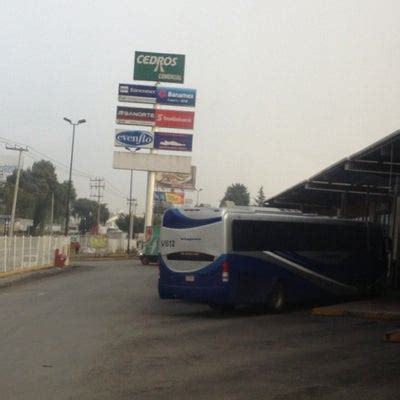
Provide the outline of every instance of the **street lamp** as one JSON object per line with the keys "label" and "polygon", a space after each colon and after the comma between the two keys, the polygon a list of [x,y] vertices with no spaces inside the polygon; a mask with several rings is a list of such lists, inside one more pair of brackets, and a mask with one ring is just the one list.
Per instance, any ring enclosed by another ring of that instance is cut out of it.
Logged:
{"label": "street lamp", "polygon": [[69,119],[65,117],[64,116],[64,120],[73,126],[72,142],[70,163],[69,176],[67,195],[66,208],[66,215],[65,230],[64,235],[68,236],[69,224],[70,205],[71,185],[72,170],[73,158],[74,147],[75,133],[75,128],[77,125],[85,123],[86,121],[85,119],[81,119],[77,121],[79,122],[74,123]]}
{"label": "street lamp", "polygon": [[196,207],[199,207],[199,192],[203,190],[201,187],[200,189],[196,189],[197,194],[196,199]]}

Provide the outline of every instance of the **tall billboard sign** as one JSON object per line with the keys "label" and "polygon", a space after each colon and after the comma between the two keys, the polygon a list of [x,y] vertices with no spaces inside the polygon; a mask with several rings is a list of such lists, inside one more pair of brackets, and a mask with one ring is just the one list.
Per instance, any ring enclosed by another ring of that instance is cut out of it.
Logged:
{"label": "tall billboard sign", "polygon": [[174,128],[183,129],[193,129],[194,125],[194,112],[190,111],[167,110],[163,109],[157,109],[155,117],[155,125],[158,127]]}
{"label": "tall billboard sign", "polygon": [[137,51],[135,52],[134,73],[133,80],[146,81],[165,82],[180,83],[184,83],[185,55],[179,54],[158,53]]}
{"label": "tall billboard sign", "polygon": [[[115,151],[113,158],[113,167],[117,169],[126,169],[144,171],[148,171],[148,182],[152,182],[156,172],[179,174],[174,178],[187,180],[182,187],[194,188],[194,180],[190,157],[160,155],[155,153],[152,149],[185,152],[191,152],[193,138],[191,134],[178,132],[172,133],[168,130],[192,130],[194,126],[194,111],[183,111],[169,107],[196,107],[196,90],[192,89],[172,87],[162,87],[158,84],[162,82],[177,84],[183,84],[185,72],[185,54],[160,53],[141,51],[135,51],[133,77],[134,81],[146,81],[144,85],[134,84],[119,84],[118,102],[147,104],[147,108],[117,106],[116,123],[126,125],[139,125],[122,129],[117,129],[115,133],[115,146],[129,148],[147,148],[150,152],[125,152]],[[154,188],[149,184],[147,190],[145,220],[145,227],[152,225],[153,204],[153,196]],[[182,193],[182,197],[170,202],[176,204],[184,204],[184,197]],[[158,105],[164,106],[171,109],[160,109]],[[146,130],[145,126],[150,126],[152,131]]]}
{"label": "tall billboard sign", "polygon": [[126,84],[119,84],[118,100],[121,102],[126,102],[147,103],[152,104],[156,103],[156,96],[157,92],[155,86],[146,85]]}
{"label": "tall billboard sign", "polygon": [[154,109],[149,108],[127,107],[122,106],[118,106],[117,109],[116,122],[119,124],[135,125],[154,126],[155,117],[155,113]]}

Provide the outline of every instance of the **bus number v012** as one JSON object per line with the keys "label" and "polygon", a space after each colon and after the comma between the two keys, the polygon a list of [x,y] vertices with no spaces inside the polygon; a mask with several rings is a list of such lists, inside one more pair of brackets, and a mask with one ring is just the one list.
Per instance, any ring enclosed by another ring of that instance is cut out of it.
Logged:
{"label": "bus number v012", "polygon": [[160,241],[161,247],[175,247],[175,240],[162,240]]}

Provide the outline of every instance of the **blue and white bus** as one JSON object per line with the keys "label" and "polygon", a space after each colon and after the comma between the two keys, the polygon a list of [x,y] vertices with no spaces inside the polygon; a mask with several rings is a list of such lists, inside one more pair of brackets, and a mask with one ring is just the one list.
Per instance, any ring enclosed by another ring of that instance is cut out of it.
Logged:
{"label": "blue and white bus", "polygon": [[159,240],[160,258],[159,296],[164,299],[185,299],[207,303],[213,307],[232,307],[236,305],[267,304],[276,311],[280,311],[287,303],[296,303],[330,297],[361,295],[383,283],[385,279],[387,262],[384,237],[379,226],[365,222],[306,215],[299,212],[267,208],[245,208],[220,209],[198,208],[185,209],[171,208],[164,212]]}

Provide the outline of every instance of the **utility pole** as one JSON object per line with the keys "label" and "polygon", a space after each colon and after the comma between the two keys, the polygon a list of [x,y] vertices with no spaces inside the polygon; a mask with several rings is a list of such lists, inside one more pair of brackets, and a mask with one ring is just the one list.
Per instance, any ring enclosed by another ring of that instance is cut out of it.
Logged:
{"label": "utility pole", "polygon": [[96,198],[98,203],[97,216],[97,234],[100,226],[100,216],[101,200],[103,196],[102,192],[100,191],[104,190],[105,186],[104,182],[104,178],[96,178],[94,179],[90,179],[91,184],[90,182],[91,192],[94,190],[94,193],[90,193],[92,194],[89,196],[92,197]]}
{"label": "utility pole", "polygon": [[16,207],[18,192],[20,175],[21,165],[22,152],[27,151],[29,150],[26,146],[25,148],[18,146],[11,146],[7,144],[6,147],[7,150],[12,150],[17,151],[19,152],[18,163],[17,171],[16,180],[14,191],[13,202],[12,207],[11,218],[8,235],[11,239],[12,235],[13,237],[15,218]]}

